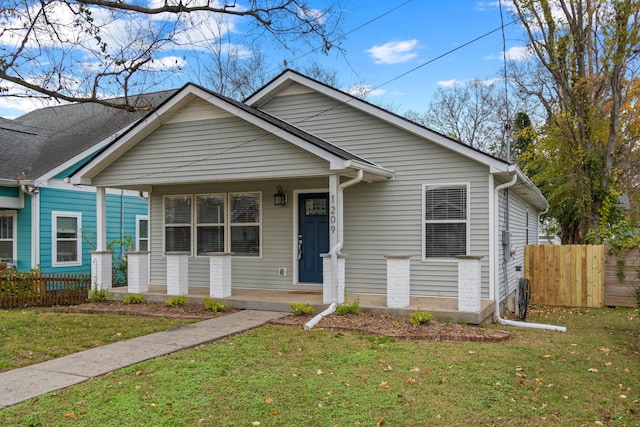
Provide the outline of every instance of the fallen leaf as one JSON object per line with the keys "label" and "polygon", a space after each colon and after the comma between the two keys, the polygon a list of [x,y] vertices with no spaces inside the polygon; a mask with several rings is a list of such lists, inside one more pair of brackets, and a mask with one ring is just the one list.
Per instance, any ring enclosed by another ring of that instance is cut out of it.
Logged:
{"label": "fallen leaf", "polygon": [[628,397],[626,395],[622,394],[620,396],[621,399],[625,399]]}
{"label": "fallen leaf", "polygon": [[407,380],[407,384],[411,385],[416,383],[416,380],[414,378],[410,378]]}
{"label": "fallen leaf", "polygon": [[549,359],[552,357],[550,354],[546,354],[542,356],[544,357],[542,358]]}
{"label": "fallen leaf", "polygon": [[381,426],[384,420],[384,416],[380,417],[376,423],[376,425],[377,427]]}
{"label": "fallen leaf", "polygon": [[388,365],[382,370],[386,372],[393,370],[393,368],[389,365]]}
{"label": "fallen leaf", "polygon": [[320,369],[317,370],[317,375],[322,375],[323,373],[324,372]]}
{"label": "fallen leaf", "polygon": [[76,417],[74,413],[73,412],[69,412],[69,413],[64,414],[64,418],[67,418],[76,419]]}
{"label": "fallen leaf", "polygon": [[389,388],[389,386],[388,381],[383,381],[380,383],[380,387],[387,389]]}
{"label": "fallen leaf", "polygon": [[251,423],[253,424],[251,425],[255,426],[259,426],[261,423],[259,421],[255,421]]}
{"label": "fallen leaf", "polygon": [[598,369],[594,368],[590,368],[589,367],[588,372],[592,372],[597,373],[598,371]]}
{"label": "fallen leaf", "polygon": [[272,415],[276,416],[278,415],[278,411],[276,410],[272,410]]}
{"label": "fallen leaf", "polygon": [[421,369],[417,366],[414,366],[412,369],[412,371],[417,372],[421,371],[419,370]]}
{"label": "fallen leaf", "polygon": [[439,381],[439,384],[444,384],[446,382],[447,378],[448,377],[441,377]]}
{"label": "fallen leaf", "polygon": [[265,403],[271,404],[274,401],[273,398],[269,397],[265,399]]}

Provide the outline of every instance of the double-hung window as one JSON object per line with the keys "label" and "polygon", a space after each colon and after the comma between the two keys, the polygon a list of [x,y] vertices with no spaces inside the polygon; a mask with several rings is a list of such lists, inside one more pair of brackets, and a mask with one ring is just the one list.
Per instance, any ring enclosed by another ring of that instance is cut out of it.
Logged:
{"label": "double-hung window", "polygon": [[174,196],[166,196],[164,200],[164,216],[165,238],[165,252],[187,252],[191,253],[191,239],[192,229],[191,225],[192,219],[192,197],[189,195],[178,195]]}
{"label": "double-hung window", "polygon": [[0,261],[6,261],[15,262],[16,242],[15,235],[16,237],[16,216],[15,212],[9,212],[5,211],[0,214]]}
{"label": "double-hung window", "polygon": [[210,252],[225,252],[225,200],[226,198],[224,194],[208,194],[196,196],[197,213],[196,217],[197,243],[197,255],[205,255]]}
{"label": "double-hung window", "polygon": [[52,211],[52,232],[53,236],[52,253],[53,257],[52,262],[52,266],[77,266],[82,264],[82,243],[80,233],[82,225],[82,214],[79,212],[68,212]]}
{"label": "double-hung window", "polygon": [[235,255],[246,256],[260,256],[260,232],[261,216],[260,212],[261,200],[260,193],[243,193],[241,194],[230,194],[230,234],[231,240],[230,249]]}
{"label": "double-hung window", "polygon": [[144,215],[136,215],[136,251],[149,251],[149,225],[148,216]]}
{"label": "double-hung window", "polygon": [[423,218],[424,222],[423,245],[423,259],[434,258],[450,258],[460,255],[467,255],[469,243],[468,233],[469,231],[468,184],[454,184],[450,185],[423,185]]}
{"label": "double-hung window", "polygon": [[[164,200],[165,246],[165,252],[175,251],[194,252],[196,256],[204,256],[212,252],[231,252],[237,256],[246,256],[257,257],[261,255],[261,193],[257,192],[245,193],[201,194],[197,195],[165,196]],[[192,210],[192,202],[196,208]]]}

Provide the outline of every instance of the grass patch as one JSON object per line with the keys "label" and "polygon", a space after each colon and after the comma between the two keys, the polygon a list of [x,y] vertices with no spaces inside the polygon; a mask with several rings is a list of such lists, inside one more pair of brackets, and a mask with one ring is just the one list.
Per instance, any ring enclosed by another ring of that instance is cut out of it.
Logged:
{"label": "grass patch", "polygon": [[270,325],[209,344],[140,363],[82,384],[40,397],[0,411],[0,425],[42,425],[51,426],[75,424],[114,426],[135,424],[141,426],[175,425],[248,426],[317,426],[504,425],[533,426],[550,425],[638,425],[640,418],[640,320],[635,309],[603,309],[599,310],[531,310],[531,322],[567,325],[568,333],[509,327],[512,339],[498,344],[471,343],[406,342],[317,328],[307,332],[291,327]]}
{"label": "grass patch", "polygon": [[141,318],[137,316],[77,314],[50,312],[42,312],[36,308],[25,310],[0,310],[0,372],[41,362],[91,348],[151,333],[194,322],[190,320],[159,318]]}

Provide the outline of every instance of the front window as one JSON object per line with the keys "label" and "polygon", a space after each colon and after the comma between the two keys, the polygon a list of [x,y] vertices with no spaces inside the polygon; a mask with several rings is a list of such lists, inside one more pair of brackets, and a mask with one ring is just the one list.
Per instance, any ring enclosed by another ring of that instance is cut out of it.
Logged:
{"label": "front window", "polygon": [[[238,256],[246,256],[259,257],[261,253],[261,193],[232,193],[171,196],[165,196],[164,201],[165,225],[165,252],[175,251],[192,252],[192,240],[194,243],[194,248],[196,256],[203,256],[213,252],[231,252]],[[192,202],[196,210],[192,211]]]}
{"label": "front window", "polygon": [[81,213],[77,212],[59,212],[53,211],[52,216],[53,244],[53,258],[52,262],[53,266],[76,266],[82,264],[81,238],[80,234],[81,226]]}
{"label": "front window", "polygon": [[243,194],[230,194],[230,210],[231,252],[237,255],[248,256],[260,256],[260,193],[245,193]]}
{"label": "front window", "polygon": [[205,255],[211,252],[225,252],[225,195],[221,194],[211,194],[209,195],[199,195],[196,197],[197,201],[197,212],[196,219],[197,223],[196,227],[197,233],[197,255]]}
{"label": "front window", "polygon": [[192,197],[189,195],[181,196],[166,196],[164,200],[165,243],[165,252],[191,252],[191,211]]}
{"label": "front window", "polygon": [[450,258],[460,255],[466,255],[468,251],[468,184],[458,184],[456,185],[424,185],[424,200],[423,209],[424,227],[423,258]]}
{"label": "front window", "polygon": [[15,228],[16,222],[15,213],[5,211],[0,213],[0,261],[6,261],[15,262]]}

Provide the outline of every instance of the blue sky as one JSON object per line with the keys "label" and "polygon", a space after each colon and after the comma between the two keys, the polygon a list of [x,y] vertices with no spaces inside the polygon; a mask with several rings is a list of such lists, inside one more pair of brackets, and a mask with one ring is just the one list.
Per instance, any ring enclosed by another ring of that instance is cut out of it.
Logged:
{"label": "blue sky", "polygon": [[[400,113],[407,110],[424,111],[435,91],[440,87],[475,79],[486,80],[498,78],[501,73],[503,45],[502,31],[496,31],[466,46],[461,46],[501,26],[499,1],[454,0],[349,0],[342,31],[348,34],[342,45],[343,53],[332,51],[327,55],[317,55],[313,57],[323,67],[337,71],[341,90],[350,90],[351,85],[363,85],[373,90],[368,99]],[[9,98],[0,98],[0,117],[15,117],[43,104],[34,105],[24,100],[14,101]],[[505,26],[506,51],[513,58],[522,54],[523,36],[517,23]],[[513,21],[504,0],[503,5],[503,19],[505,24]],[[288,63],[291,68],[303,68],[305,59]],[[177,87],[187,82],[173,80],[170,87]],[[166,58],[176,58],[168,52]]]}

